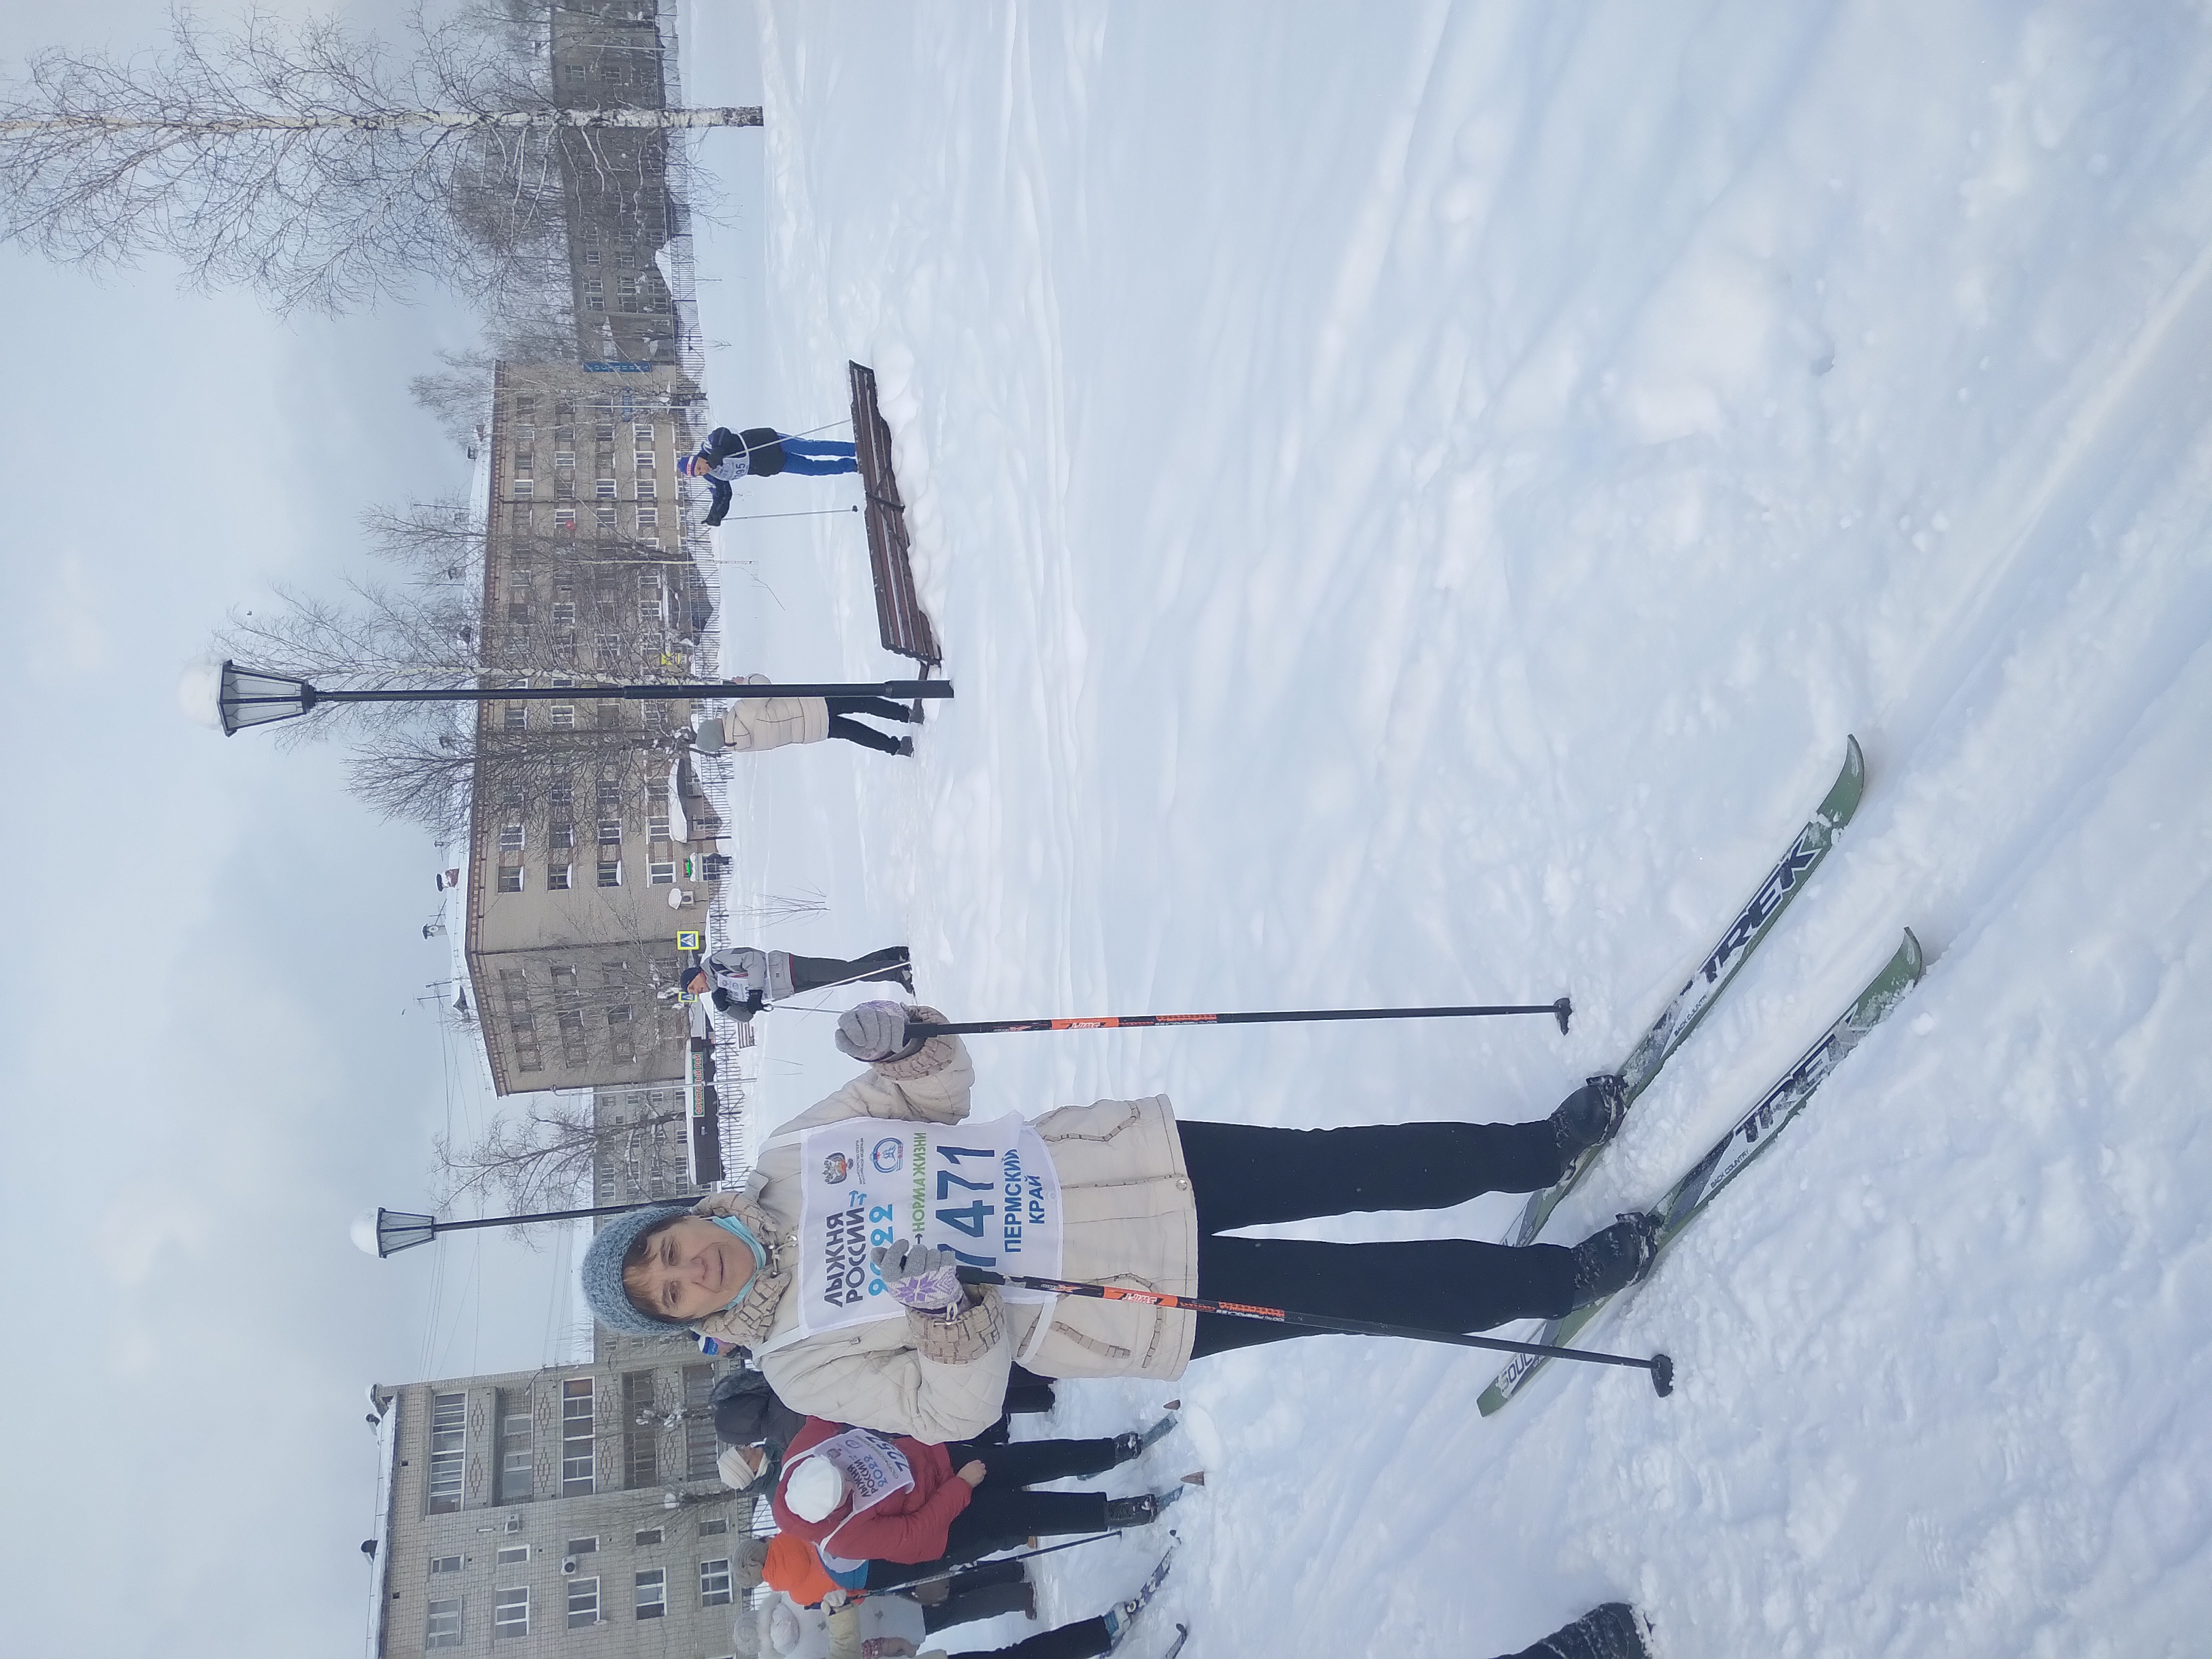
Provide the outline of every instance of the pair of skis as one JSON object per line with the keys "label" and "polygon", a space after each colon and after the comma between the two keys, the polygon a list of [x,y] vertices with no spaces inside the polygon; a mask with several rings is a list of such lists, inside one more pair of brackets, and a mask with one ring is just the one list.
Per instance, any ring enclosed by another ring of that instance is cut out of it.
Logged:
{"label": "pair of skis", "polygon": [[[1866,781],[1863,752],[1853,737],[1838,779],[1813,816],[1692,976],[1641,1037],[1620,1070],[1631,1105],[1712,1007],[1794,897],[1808,882],[1861,803]],[[1653,1207],[1660,1220],[1656,1249],[1662,1251],[1770,1144],[1844,1057],[1893,1010],[1920,977],[1925,965],[1917,939],[1908,929],[1899,949],[1849,1006],[1775,1085],[1717,1140]],[[1601,1149],[1579,1154],[1555,1185],[1531,1195],[1504,1242],[1516,1247],[1534,1243],[1551,1214],[1588,1173]],[[1478,1401],[1482,1415],[1492,1415],[1527,1387],[1548,1361],[1541,1355],[1522,1354],[1505,1365]],[[1534,1340],[1547,1346],[1568,1343],[1600,1317],[1611,1297],[1545,1323]]]}

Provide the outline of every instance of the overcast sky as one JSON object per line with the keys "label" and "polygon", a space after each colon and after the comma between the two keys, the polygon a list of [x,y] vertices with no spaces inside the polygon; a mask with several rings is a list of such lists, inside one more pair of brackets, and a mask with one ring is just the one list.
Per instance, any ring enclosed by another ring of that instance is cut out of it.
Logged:
{"label": "overcast sky", "polygon": [[[265,734],[225,738],[183,720],[174,688],[228,606],[264,605],[276,582],[320,589],[364,564],[356,519],[366,505],[439,495],[466,485],[468,463],[407,399],[406,380],[476,336],[471,319],[443,296],[340,319],[272,319],[248,295],[185,295],[162,264],[101,281],[0,247],[0,288],[15,318],[0,451],[6,483],[6,766],[19,849],[4,899],[0,1242],[17,1265],[0,1291],[11,1352],[0,1387],[15,1449],[0,1502],[7,1652],[29,1655],[359,1652],[374,1467],[364,1385],[554,1359],[566,1334],[570,1293],[552,1258],[493,1241],[433,1246],[381,1265],[352,1249],[345,1222],[365,1205],[421,1203],[434,1133],[481,1122],[489,1097],[474,1043],[440,1030],[449,956],[420,930],[438,911],[435,850],[422,831],[378,823],[343,794],[336,753],[279,750]],[[45,44],[143,48],[160,40],[165,7],[147,0],[76,7],[0,0],[0,60]],[[717,167],[757,155],[730,134],[712,152]],[[362,3],[351,14],[374,21],[401,8]],[[717,93],[758,98],[727,70]]]}

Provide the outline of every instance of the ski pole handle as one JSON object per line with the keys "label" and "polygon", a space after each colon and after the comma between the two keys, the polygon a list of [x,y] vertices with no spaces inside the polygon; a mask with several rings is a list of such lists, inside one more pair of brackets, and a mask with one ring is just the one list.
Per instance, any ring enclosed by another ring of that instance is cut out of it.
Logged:
{"label": "ski pole handle", "polygon": [[1564,996],[1550,1003],[1399,1008],[1212,1012],[1052,1018],[973,1022],[909,1022],[905,1028],[909,1036],[926,1038],[943,1035],[976,1035],[1013,1032],[1145,1028],[1203,1024],[1232,1024],[1550,1015],[1565,1035],[1573,1010],[1571,1000]]}
{"label": "ski pole handle", "polygon": [[1317,1315],[1248,1304],[1218,1301],[1119,1286],[1018,1274],[1003,1274],[962,1265],[957,1273],[962,1283],[980,1285],[1010,1285],[1060,1294],[1135,1303],[1170,1309],[1264,1321],[1338,1334],[1385,1336],[1648,1370],[1656,1395],[1664,1397],[1672,1393],[1674,1373],[1672,1358],[1662,1352],[1648,1358],[1397,1324]]}

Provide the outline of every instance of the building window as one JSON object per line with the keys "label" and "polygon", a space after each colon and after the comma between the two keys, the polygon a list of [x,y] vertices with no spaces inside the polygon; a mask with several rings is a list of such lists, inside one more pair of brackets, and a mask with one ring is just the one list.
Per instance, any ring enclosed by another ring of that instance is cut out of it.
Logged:
{"label": "building window", "polygon": [[634,452],[634,463],[635,471],[641,473],[653,471],[656,465],[656,458],[653,451],[641,449]]}
{"label": "building window", "polygon": [[600,500],[610,501],[617,499],[617,481],[611,477],[602,477],[595,480],[594,489],[595,497]]}
{"label": "building window", "polygon": [[538,1051],[534,1049],[519,1052],[517,1070],[521,1073],[533,1073],[542,1071],[544,1067],[542,1058]]}
{"label": "building window", "polygon": [[597,1553],[599,1547],[599,1539],[597,1534],[585,1537],[568,1540],[563,1546],[563,1555],[568,1556],[578,1556]]}
{"label": "building window", "polygon": [[664,619],[660,601],[657,597],[650,599],[641,599],[638,603],[638,621],[641,625],[648,628],[657,625]]}
{"label": "building window", "polygon": [[726,1515],[702,1518],[697,1529],[702,1536],[726,1534],[728,1528],[728,1519]]}
{"label": "building window", "polygon": [[636,514],[637,525],[641,530],[657,528],[659,524],[658,507],[647,507],[639,508]]}
{"label": "building window", "polygon": [[595,525],[599,530],[611,531],[617,527],[617,511],[612,506],[602,506],[595,508]]}
{"label": "building window", "polygon": [[447,1600],[434,1600],[428,1602],[424,1646],[426,1650],[457,1648],[462,1644],[462,1600],[456,1598]]}
{"label": "building window", "polygon": [[554,454],[553,462],[556,471],[574,470],[575,464],[575,458],[574,451],[556,450]]}
{"label": "building window", "polygon": [[657,1546],[662,1543],[664,1539],[664,1528],[659,1527],[648,1528],[636,1530],[634,1538],[634,1545],[641,1547]]}
{"label": "building window", "polygon": [[582,85],[586,80],[586,67],[580,64],[569,64],[565,68],[565,77],[570,84]]}
{"label": "building window", "polygon": [[430,1463],[428,1512],[432,1514],[452,1513],[460,1510],[465,1456],[466,1397],[464,1392],[433,1395],[430,1428]]}
{"label": "building window", "polygon": [[600,1622],[599,1588],[599,1580],[595,1577],[591,1578],[572,1579],[567,1587],[567,1626],[570,1629],[595,1626]]}
{"label": "building window", "polygon": [[526,1636],[529,1632],[529,1591],[526,1586],[496,1589],[495,1593],[495,1638],[510,1638]]}
{"label": "building window", "polygon": [[701,1606],[727,1606],[732,1601],[730,1566],[727,1559],[701,1561],[699,1565]]}
{"label": "building window", "polygon": [[598,825],[597,837],[599,844],[604,846],[618,846],[623,839],[623,826],[619,821],[603,821]]}
{"label": "building window", "polygon": [[555,602],[550,608],[551,620],[556,626],[574,627],[577,620],[576,607],[573,602]]}
{"label": "building window", "polygon": [[526,844],[526,826],[519,823],[502,826],[500,836],[500,849],[507,852],[519,852],[524,850]]}
{"label": "building window", "polygon": [[462,1571],[463,1558],[458,1554],[429,1559],[428,1571],[433,1575],[457,1573]]}
{"label": "building window", "polygon": [[570,705],[553,705],[549,712],[549,724],[552,730],[573,730],[576,723],[574,706]]}
{"label": "building window", "polygon": [[510,703],[503,706],[502,718],[504,729],[509,732],[519,732],[527,729],[527,706],[520,703]]}
{"label": "building window", "polygon": [[[670,838],[671,819],[663,813],[648,817],[647,832],[649,839],[665,842]],[[667,705],[664,703],[648,705],[648,710],[656,709],[659,711],[659,717],[651,723],[663,725],[667,723]]]}
{"label": "building window", "polygon": [[526,501],[533,499],[534,487],[533,480],[528,477],[519,477],[512,482],[512,499],[518,501]]}
{"label": "building window", "polygon": [[553,517],[553,527],[557,530],[574,530],[576,521],[575,510],[573,506],[556,507]]}
{"label": "building window", "polygon": [[[496,1553],[495,1565],[499,1566],[509,1566],[526,1564],[530,1555],[530,1547],[526,1544],[499,1547]],[[526,1431],[528,1419],[526,1414],[523,1420]]]}
{"label": "building window", "polygon": [[594,1406],[592,1379],[586,1377],[562,1382],[562,1496],[591,1494],[595,1489]]}
{"label": "building window", "polygon": [[[502,1390],[498,1398],[501,1466],[497,1490],[501,1503],[528,1501],[533,1494],[534,1466],[532,1423],[527,1395]],[[508,1565],[511,1551],[502,1549],[498,1557],[501,1565]],[[523,1545],[514,1560],[527,1560],[528,1547]],[[529,1042],[534,1050],[534,1035]]]}
{"label": "building window", "polygon": [[672,884],[675,879],[676,865],[672,862],[654,862],[648,865],[648,884],[654,886]]}
{"label": "building window", "polygon": [[548,890],[559,891],[570,890],[573,884],[573,865],[564,864],[548,867],[547,884]]}
{"label": "building window", "polygon": [[657,481],[645,477],[635,481],[635,499],[641,501],[657,501]]}
{"label": "building window", "polygon": [[619,860],[601,860],[597,866],[597,885],[601,888],[616,888],[622,885],[622,863]]}
{"label": "building window", "polygon": [[502,866],[498,872],[496,891],[507,894],[516,894],[525,890],[523,870],[519,866]]}
{"label": "building window", "polygon": [[635,1615],[639,1620],[663,1618],[665,1613],[665,1574],[661,1569],[639,1571],[635,1577]]}
{"label": "building window", "polygon": [[633,1016],[633,1009],[630,1004],[611,1006],[605,1010],[606,1021],[611,1027],[631,1023]]}

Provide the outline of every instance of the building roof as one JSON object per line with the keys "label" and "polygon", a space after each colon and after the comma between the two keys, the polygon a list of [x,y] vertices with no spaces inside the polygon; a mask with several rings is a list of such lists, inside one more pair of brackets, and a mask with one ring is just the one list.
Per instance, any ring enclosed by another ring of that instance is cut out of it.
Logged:
{"label": "building roof", "polygon": [[371,1540],[376,1547],[369,1563],[371,1598],[365,1650],[368,1659],[375,1659],[383,1650],[386,1622],[390,1601],[386,1588],[392,1553],[389,1545],[398,1436],[399,1397],[394,1395],[386,1404],[378,1423],[378,1472],[374,1514]]}

